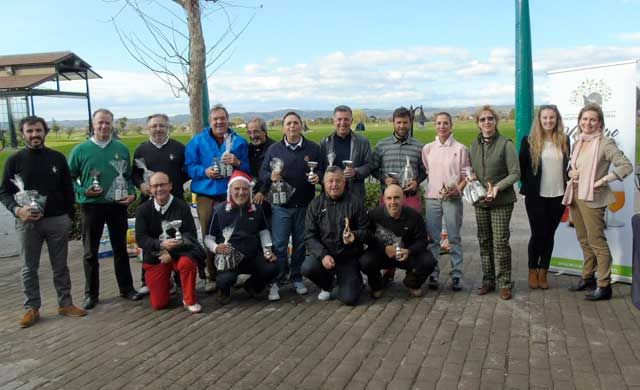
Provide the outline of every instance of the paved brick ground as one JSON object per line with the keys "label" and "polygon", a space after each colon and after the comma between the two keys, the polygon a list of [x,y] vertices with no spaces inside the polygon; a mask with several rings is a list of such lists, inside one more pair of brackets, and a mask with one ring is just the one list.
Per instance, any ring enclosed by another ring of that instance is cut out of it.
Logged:
{"label": "paved brick ground", "polygon": [[[242,292],[236,292],[233,303],[221,308],[211,296],[200,295],[205,313],[191,316],[180,307],[158,312],[151,311],[147,300],[134,303],[118,299],[111,261],[103,259],[101,304],[86,317],[79,319],[58,317],[47,257],[42,262],[41,281],[44,298],[41,321],[29,329],[20,329],[17,324],[22,314],[19,260],[14,257],[0,260],[0,389],[227,389],[529,389],[640,389],[640,312],[631,305],[628,285],[615,285],[612,301],[591,303],[565,288],[576,279],[566,276],[551,277],[551,290],[526,290],[526,244],[528,228],[521,202],[516,208],[513,227],[515,298],[505,303],[494,294],[480,297],[472,293],[481,278],[473,212],[466,208],[464,235],[465,265],[465,291],[455,294],[443,288],[420,299],[408,298],[399,278],[385,297],[374,302],[368,298],[354,309],[334,302],[317,302],[315,288],[304,298],[287,290],[279,303],[251,300]],[[75,301],[81,302],[83,281],[79,242],[72,244],[70,264]],[[136,280],[141,266],[132,262]]]}

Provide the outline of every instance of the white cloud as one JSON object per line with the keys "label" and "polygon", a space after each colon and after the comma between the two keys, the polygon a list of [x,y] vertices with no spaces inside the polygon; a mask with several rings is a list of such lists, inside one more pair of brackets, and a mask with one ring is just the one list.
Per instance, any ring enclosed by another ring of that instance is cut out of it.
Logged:
{"label": "white cloud", "polygon": [[621,33],[617,35],[617,38],[624,41],[640,41],[640,32],[628,32],[626,33]]}
{"label": "white cloud", "polygon": [[[473,53],[464,48],[426,46],[383,50],[365,50],[354,52],[337,51],[303,61],[285,63],[274,57],[268,58],[259,63],[248,63],[238,70],[219,71],[209,81],[211,103],[222,102],[233,111],[266,111],[288,107],[324,109],[340,104],[348,104],[358,107],[384,107],[391,108],[401,105],[420,104],[439,107],[513,103],[515,62],[514,51],[510,48],[496,47]],[[118,111],[116,115],[141,116],[154,112],[188,113],[187,97],[175,98],[168,86],[150,72],[101,71],[104,79],[91,81],[93,107],[104,106]],[[536,101],[548,101],[553,88],[546,83],[546,72],[555,69],[640,58],[640,46],[586,46],[544,49],[536,52],[533,61]],[[72,118],[81,118],[86,115],[80,103]],[[54,117],[68,120],[56,112]]]}

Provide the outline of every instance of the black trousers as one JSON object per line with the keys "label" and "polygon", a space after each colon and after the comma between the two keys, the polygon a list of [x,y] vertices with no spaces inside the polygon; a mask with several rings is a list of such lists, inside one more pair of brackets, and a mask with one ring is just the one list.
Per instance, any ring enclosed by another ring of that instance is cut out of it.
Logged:
{"label": "black trousers", "polygon": [[404,280],[403,282],[407,288],[414,289],[419,289],[436,267],[436,262],[431,252],[425,248],[423,252],[411,254],[406,261],[398,261],[388,257],[382,248],[369,248],[360,259],[360,265],[363,273],[367,276],[369,285],[372,291],[383,290],[383,282],[380,269],[400,268],[406,271]]}
{"label": "black trousers", "polygon": [[554,246],[554,238],[556,230],[559,224],[565,208],[562,204],[562,196],[549,198],[532,195],[527,195],[525,198],[525,204],[531,231],[531,235],[528,246],[528,265],[529,269],[548,269]]}
{"label": "black trousers", "polygon": [[80,204],[82,220],[83,262],[85,277],[85,297],[99,298],[99,271],[98,252],[104,224],[106,223],[109,230],[109,235],[113,252],[115,274],[120,293],[125,294],[134,290],[128,254],[126,244],[126,233],[128,228],[126,207],[118,204]]}
{"label": "black trousers", "polygon": [[252,276],[244,283],[250,286],[254,292],[261,292],[265,287],[267,283],[275,278],[278,271],[277,263],[269,263],[261,254],[252,258],[245,258],[238,264],[238,268],[234,270],[218,271],[216,277],[216,287],[220,288],[223,292],[228,295],[230,289],[236,282],[239,274],[249,274]]}
{"label": "black trousers", "polygon": [[331,291],[337,278],[337,298],[343,303],[350,306],[354,306],[358,303],[360,295],[362,283],[362,278],[358,258],[346,258],[334,257],[335,263],[335,267],[330,270],[326,269],[322,264],[321,259],[319,259],[308,256],[304,261],[301,267],[301,273],[323,290],[327,291]]}

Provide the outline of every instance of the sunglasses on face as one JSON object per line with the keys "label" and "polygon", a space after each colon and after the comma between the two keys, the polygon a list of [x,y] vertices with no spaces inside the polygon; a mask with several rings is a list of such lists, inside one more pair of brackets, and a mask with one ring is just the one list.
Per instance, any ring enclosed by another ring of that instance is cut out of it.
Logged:
{"label": "sunglasses on face", "polygon": [[479,118],[479,122],[483,123],[488,122],[492,122],[496,119],[492,116],[487,116],[489,117],[485,117]]}

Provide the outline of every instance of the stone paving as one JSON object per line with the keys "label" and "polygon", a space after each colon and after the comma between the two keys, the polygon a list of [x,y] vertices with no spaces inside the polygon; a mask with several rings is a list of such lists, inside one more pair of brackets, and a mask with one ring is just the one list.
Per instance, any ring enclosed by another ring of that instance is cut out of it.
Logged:
{"label": "stone paving", "polygon": [[[512,235],[515,293],[512,301],[501,301],[495,293],[480,297],[471,291],[479,285],[481,276],[473,210],[465,208],[464,238],[465,264],[465,290],[456,294],[444,288],[418,299],[408,297],[400,280],[402,272],[384,298],[374,301],[366,297],[358,307],[345,307],[334,301],[320,302],[316,300],[317,289],[312,288],[307,296],[301,297],[286,289],[280,302],[249,299],[242,289],[235,292],[232,304],[220,307],[213,297],[198,293],[205,312],[192,316],[177,305],[178,297],[170,310],[152,312],[147,299],[134,303],[118,298],[111,259],[101,260],[101,303],[84,318],[59,317],[47,259],[44,255],[40,272],[43,303],[41,320],[30,328],[20,329],[17,324],[22,315],[19,259],[11,256],[0,261],[0,389],[389,389],[640,389],[640,312],[631,305],[629,285],[616,284],[612,301],[591,303],[566,289],[576,278],[568,276],[551,276],[551,289],[530,291],[526,287],[526,246],[528,228],[522,202],[518,202],[514,215]],[[71,243],[70,265],[75,301],[81,303],[84,280],[82,271],[80,242]],[[140,265],[132,261],[135,281],[139,279]],[[443,274],[449,268],[445,261]]]}

